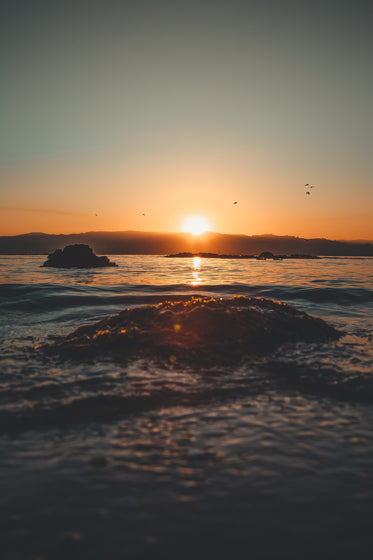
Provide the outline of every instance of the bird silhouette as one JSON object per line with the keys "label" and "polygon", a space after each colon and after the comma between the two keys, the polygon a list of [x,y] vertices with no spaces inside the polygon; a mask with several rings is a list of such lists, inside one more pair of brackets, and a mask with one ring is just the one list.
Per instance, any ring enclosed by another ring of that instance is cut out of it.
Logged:
{"label": "bird silhouette", "polygon": [[308,191],[307,190],[306,195],[310,195],[310,192]]}
{"label": "bird silhouette", "polygon": [[232,205],[235,205],[239,203],[236,201],[232,203],[234,204]]}

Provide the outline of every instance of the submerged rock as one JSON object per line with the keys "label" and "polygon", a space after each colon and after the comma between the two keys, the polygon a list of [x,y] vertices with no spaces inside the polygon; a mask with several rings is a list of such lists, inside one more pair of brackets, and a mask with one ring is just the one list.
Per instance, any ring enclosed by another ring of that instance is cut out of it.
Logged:
{"label": "submerged rock", "polygon": [[43,347],[46,353],[72,359],[88,360],[98,358],[107,358],[122,362],[142,358],[175,364],[208,366],[239,363],[246,357],[253,357],[267,355],[283,344],[297,342],[326,341],[339,338],[340,333],[321,319],[315,318],[284,303],[257,298],[248,298],[241,295],[228,299],[218,299],[205,297],[191,298],[185,301],[169,300],[156,305],[151,305],[125,310],[118,315],[109,317],[92,325],[80,327],[71,334]]}
{"label": "submerged rock", "polygon": [[117,267],[116,263],[110,261],[107,256],[98,257],[88,245],[83,244],[67,245],[63,250],[58,249],[48,256],[47,261],[44,262],[42,266],[45,267],[70,268],[86,268],[109,267]]}

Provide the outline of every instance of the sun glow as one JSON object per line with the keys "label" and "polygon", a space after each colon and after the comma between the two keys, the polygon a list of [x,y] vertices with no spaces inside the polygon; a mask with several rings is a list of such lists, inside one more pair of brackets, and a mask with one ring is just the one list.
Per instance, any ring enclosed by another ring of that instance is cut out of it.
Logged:
{"label": "sun glow", "polygon": [[198,215],[193,215],[185,218],[183,223],[182,230],[184,232],[192,233],[194,235],[199,235],[209,230],[210,229],[210,225],[208,221],[204,216]]}

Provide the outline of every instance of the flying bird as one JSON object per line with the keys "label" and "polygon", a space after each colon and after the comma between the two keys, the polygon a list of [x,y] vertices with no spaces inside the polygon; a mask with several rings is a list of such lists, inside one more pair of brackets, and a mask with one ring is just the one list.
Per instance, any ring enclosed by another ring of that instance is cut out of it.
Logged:
{"label": "flying bird", "polygon": [[239,203],[236,201],[232,203],[234,204],[232,205],[235,205]]}
{"label": "flying bird", "polygon": [[[316,186],[314,185],[312,185],[308,183],[307,184],[306,182],[305,187],[308,187],[308,189],[312,189]],[[310,195],[310,190],[307,190],[305,194],[308,195]]]}

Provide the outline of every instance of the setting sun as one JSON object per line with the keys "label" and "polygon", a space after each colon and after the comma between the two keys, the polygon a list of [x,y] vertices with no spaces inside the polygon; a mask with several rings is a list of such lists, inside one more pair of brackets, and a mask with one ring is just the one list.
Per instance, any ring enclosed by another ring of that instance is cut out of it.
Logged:
{"label": "setting sun", "polygon": [[193,215],[185,218],[183,223],[182,230],[184,232],[192,233],[194,235],[199,235],[205,232],[210,229],[210,225],[208,221],[204,216],[198,215]]}

